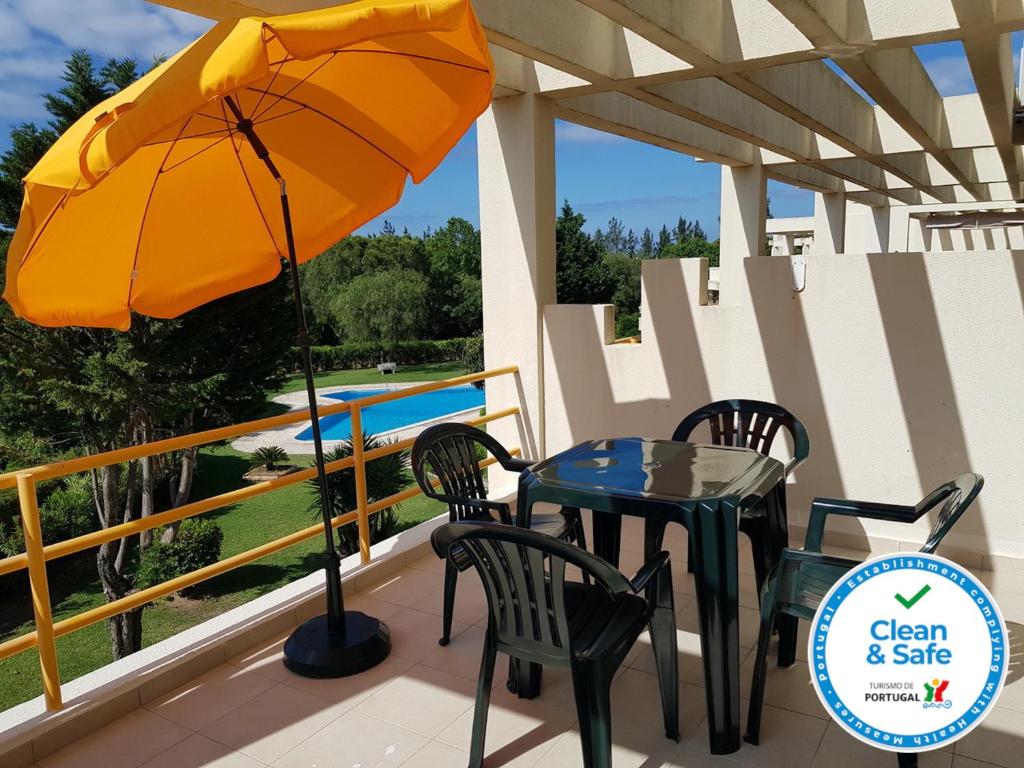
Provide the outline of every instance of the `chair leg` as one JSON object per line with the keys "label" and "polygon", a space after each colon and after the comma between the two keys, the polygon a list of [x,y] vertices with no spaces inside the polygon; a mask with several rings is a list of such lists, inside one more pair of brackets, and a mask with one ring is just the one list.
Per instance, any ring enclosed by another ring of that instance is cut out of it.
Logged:
{"label": "chair leg", "polygon": [[612,768],[611,745],[611,726],[610,687],[615,668],[606,668],[605,662],[573,663],[572,676],[580,731],[584,765],[588,768]]}
{"label": "chair leg", "polygon": [[746,730],[744,740],[756,746],[759,742],[759,735],[766,682],[768,652],[772,636],[772,628],[774,621],[774,612],[769,608],[763,607],[761,613],[760,627],[757,647],[755,653],[755,663],[752,678]]}
{"label": "chair leg", "polygon": [[687,569],[688,573],[694,574],[695,570],[696,557],[695,556],[692,537],[688,535]]}
{"label": "chair leg", "polygon": [[899,768],[918,768],[918,753],[897,753]]}
{"label": "chair leg", "polygon": [[777,627],[779,639],[779,646],[777,663],[779,667],[787,668],[792,666],[796,660],[798,636],[798,621],[796,617],[781,614],[777,619]]}
{"label": "chair leg", "polygon": [[453,618],[454,602],[457,583],[458,571],[451,562],[446,562],[444,588],[443,611],[443,632],[441,638],[438,645],[445,646],[449,644]]}
{"label": "chair leg", "polygon": [[477,689],[471,740],[470,768],[481,768],[483,764],[484,749],[490,697],[497,652],[492,633],[488,630],[485,637],[483,654]]}
{"label": "chair leg", "polygon": [[679,725],[678,650],[670,571],[666,570],[663,576],[659,578],[654,597],[656,604],[649,623],[649,628],[662,701],[664,725],[666,737],[677,742],[680,740]]}

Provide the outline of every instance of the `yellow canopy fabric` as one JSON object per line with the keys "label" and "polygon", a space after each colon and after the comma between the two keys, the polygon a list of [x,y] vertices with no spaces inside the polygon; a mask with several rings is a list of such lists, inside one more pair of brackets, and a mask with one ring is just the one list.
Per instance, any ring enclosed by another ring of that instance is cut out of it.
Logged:
{"label": "yellow canopy fabric", "polygon": [[420,182],[437,166],[490,101],[494,77],[485,37],[468,0],[376,0],[295,14],[221,22],[186,49],[93,110],[69,129],[27,176],[21,216],[8,253],[5,298],[19,316],[40,325],[129,328],[132,310],[155,317],[172,318],[211,300],[274,279],[286,254],[278,187],[239,130],[224,98],[235,100],[287,182],[299,263],[310,259],[399,200],[407,175]]}

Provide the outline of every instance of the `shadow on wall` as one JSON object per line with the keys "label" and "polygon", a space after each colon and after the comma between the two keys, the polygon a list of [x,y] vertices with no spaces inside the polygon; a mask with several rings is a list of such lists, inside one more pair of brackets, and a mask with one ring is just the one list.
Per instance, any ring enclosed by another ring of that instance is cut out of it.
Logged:
{"label": "shadow on wall", "polygon": [[[635,345],[606,346],[599,315],[603,308],[563,305],[545,307],[545,312],[554,322],[545,323],[545,373],[549,436],[560,435],[560,439],[547,445],[549,455],[585,439],[629,435],[669,438],[682,417],[711,399],[709,384],[691,312],[693,288],[688,287],[682,269],[662,269],[658,270],[659,292],[669,291],[677,300],[670,305],[646,302],[651,271],[645,270],[641,314],[650,321],[642,323],[643,343]],[[612,375],[631,392],[649,392],[667,387],[667,395],[622,402],[616,400]],[[552,402],[560,397],[561,413],[554,417]],[[655,360],[660,370],[644,370]]]}
{"label": "shadow on wall", "polygon": [[[907,253],[894,258],[890,255],[878,254],[867,257],[917,472],[923,493],[958,475],[971,470],[966,438],[923,254]],[[982,493],[972,514],[967,514],[957,525],[956,534],[984,538],[985,532],[981,507],[984,497]],[[947,299],[956,302],[956,296]]]}

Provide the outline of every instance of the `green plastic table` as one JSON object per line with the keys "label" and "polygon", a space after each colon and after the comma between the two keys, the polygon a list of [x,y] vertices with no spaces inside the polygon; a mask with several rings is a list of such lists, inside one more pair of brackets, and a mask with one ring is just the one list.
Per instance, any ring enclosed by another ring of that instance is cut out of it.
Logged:
{"label": "green plastic table", "polygon": [[[772,529],[773,556],[777,558],[788,541],[785,507],[785,474],[782,462],[748,449],[629,437],[586,441],[524,470],[520,476],[516,524],[528,527],[532,508],[538,501],[593,510],[595,554],[617,566],[621,533],[621,514],[645,517],[645,560],[658,550],[667,522],[684,525],[694,541],[694,568],[707,701],[710,748],[713,754],[733,753],[740,748],[740,722],[737,535],[740,509],[762,504]],[[523,698],[539,694],[540,667],[519,664],[510,683]]]}

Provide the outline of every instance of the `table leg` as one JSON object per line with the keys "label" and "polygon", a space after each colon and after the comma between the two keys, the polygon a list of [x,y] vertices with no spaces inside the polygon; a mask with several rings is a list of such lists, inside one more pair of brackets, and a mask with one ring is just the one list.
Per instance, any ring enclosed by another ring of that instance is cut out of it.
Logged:
{"label": "table leg", "polygon": [[693,523],[690,527],[695,544],[695,576],[707,705],[710,749],[712,754],[729,754],[740,748],[740,711],[738,622],[739,594],[737,551],[737,505],[727,500],[713,503],[699,503],[693,515]]}
{"label": "table leg", "polygon": [[622,522],[620,514],[604,512],[593,510],[592,514],[594,534],[594,553],[618,568],[621,538],[621,526]]}

